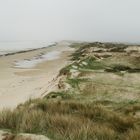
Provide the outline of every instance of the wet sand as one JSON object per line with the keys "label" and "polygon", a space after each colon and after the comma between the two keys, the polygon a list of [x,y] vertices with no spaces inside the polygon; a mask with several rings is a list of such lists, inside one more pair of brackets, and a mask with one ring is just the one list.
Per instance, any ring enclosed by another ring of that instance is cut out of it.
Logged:
{"label": "wet sand", "polygon": [[[59,70],[69,63],[70,54],[75,50],[71,49],[66,42],[60,42],[55,46],[47,48],[40,49],[33,51],[22,53],[17,54],[8,56],[0,57],[0,109],[5,108],[11,108],[11,109],[15,108],[18,104],[23,103],[28,100],[32,98],[36,98],[44,96],[46,94],[51,91],[55,88],[57,88],[57,75],[59,74]],[[56,59],[44,60],[37,64],[33,67],[26,68],[18,67],[15,66],[16,62],[20,61],[29,60],[39,56],[42,54],[46,54],[54,51],[59,51],[61,52],[58,58]]]}

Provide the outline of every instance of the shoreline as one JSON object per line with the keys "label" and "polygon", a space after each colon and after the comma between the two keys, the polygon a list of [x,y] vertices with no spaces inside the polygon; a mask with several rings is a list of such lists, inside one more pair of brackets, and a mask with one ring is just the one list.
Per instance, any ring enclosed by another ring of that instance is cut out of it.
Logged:
{"label": "shoreline", "polygon": [[30,52],[43,49],[51,47],[56,45],[56,43],[54,43],[45,47],[37,48],[28,49],[26,50],[27,49],[24,50],[11,52],[10,53],[0,54],[0,57],[8,56],[13,55],[24,53]]}
{"label": "shoreline", "polygon": [[[58,76],[59,72],[63,67],[69,63],[70,55],[73,53],[74,49],[69,47],[69,46],[62,42],[61,42],[49,47],[45,47],[28,51],[24,52],[16,52],[15,54],[11,54],[1,57],[0,58],[0,65],[1,69],[0,74],[1,79],[0,80],[0,109],[7,108],[13,109],[18,105],[25,102],[26,101],[33,98],[39,98],[43,95],[46,94],[51,91],[55,88],[57,88],[57,81],[54,82],[54,79]],[[31,59],[35,57],[40,55],[42,53],[49,53],[54,51],[60,51],[62,52],[59,57],[59,58],[52,60],[44,60],[33,67],[31,68],[25,68],[25,69],[14,67],[15,62],[17,61],[21,61],[27,59]]]}

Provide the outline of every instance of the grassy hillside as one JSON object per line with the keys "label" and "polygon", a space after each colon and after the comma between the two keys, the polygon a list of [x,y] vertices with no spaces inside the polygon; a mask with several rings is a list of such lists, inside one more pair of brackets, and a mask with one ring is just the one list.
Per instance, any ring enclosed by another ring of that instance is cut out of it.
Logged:
{"label": "grassy hillside", "polygon": [[94,43],[74,43],[71,47],[78,48],[71,58],[71,64],[62,69],[59,76],[60,80],[58,84],[58,90],[50,93],[41,99],[37,99],[28,101],[24,104],[19,105],[14,111],[7,110],[0,111],[0,128],[11,131],[16,134],[20,132],[29,133],[42,134],[47,136],[53,140],[140,140],[140,67],[140,46],[130,46],[121,44],[101,43],[96,42]]}

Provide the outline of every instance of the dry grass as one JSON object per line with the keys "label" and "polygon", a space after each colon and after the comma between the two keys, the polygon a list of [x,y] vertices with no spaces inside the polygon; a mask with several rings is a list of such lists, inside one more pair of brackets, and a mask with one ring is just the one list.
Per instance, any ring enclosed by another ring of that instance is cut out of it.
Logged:
{"label": "dry grass", "polygon": [[122,134],[126,135],[127,132],[131,130],[135,130],[137,120],[132,117],[128,116],[123,116],[123,115],[107,109],[103,106],[92,103],[87,103],[87,104],[80,102],[72,100],[68,101],[56,101],[58,102],[49,101],[46,99],[39,99],[37,100],[28,102],[28,107],[23,105],[13,111],[7,110],[3,110],[0,115],[0,128],[10,129],[16,132],[37,133],[46,135],[53,139],[60,140],[91,140],[95,139],[104,140],[111,140],[116,139],[123,136]]}
{"label": "dry grass", "polygon": [[125,140],[139,140],[140,138],[140,130],[138,129],[136,130],[130,130],[124,137]]}
{"label": "dry grass", "polygon": [[[67,76],[66,82],[71,85],[71,89],[67,91],[53,92],[48,95],[42,99],[37,99],[28,101],[22,105],[23,104],[19,105],[16,109],[12,111],[8,110],[4,110],[0,112],[0,129],[8,129],[12,131],[17,133],[21,132],[47,135],[50,138],[54,140],[140,140],[140,116],[135,117],[137,116],[134,114],[140,111],[140,104],[138,100],[137,103],[134,99],[130,98],[135,96],[138,97],[139,89],[139,80],[136,75],[132,75],[131,73],[127,73],[126,78],[124,75],[120,76],[116,76],[116,73],[101,72],[101,69],[106,69],[105,65],[110,66],[113,64],[117,64],[116,71],[123,71],[129,68],[124,66],[124,64],[128,64],[130,60],[128,58],[126,59],[125,51],[126,45],[116,44],[116,45],[108,43],[105,44],[101,43],[90,43],[85,45],[82,44],[82,48],[78,49],[73,55],[73,60],[78,61],[68,66],[60,71],[60,76],[63,75]],[[114,52],[113,53],[112,57],[106,58],[102,61],[96,61],[87,57],[84,59],[85,55],[88,51],[92,52],[91,51],[94,47],[105,48],[110,52]],[[81,73],[76,77],[71,77],[72,73],[69,70],[76,64],[80,67]],[[85,66],[80,66],[78,62],[81,58],[89,64]],[[126,92],[132,95],[126,98]],[[121,62],[118,54],[121,54]],[[118,62],[123,64],[118,66]],[[90,47],[92,48],[90,51]],[[97,72],[99,69],[99,73]]]}

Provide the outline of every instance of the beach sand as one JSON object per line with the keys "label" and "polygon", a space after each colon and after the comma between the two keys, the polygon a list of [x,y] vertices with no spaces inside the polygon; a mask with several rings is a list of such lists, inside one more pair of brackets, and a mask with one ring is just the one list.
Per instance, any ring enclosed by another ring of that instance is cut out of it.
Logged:
{"label": "beach sand", "polygon": [[[18,53],[14,55],[12,55],[0,57],[0,109],[7,108],[13,109],[14,108],[19,104],[24,102],[30,99],[35,98],[41,97],[45,95],[49,92],[57,88],[57,77],[59,73],[59,70],[69,63],[70,55],[71,54],[72,54],[74,50],[68,46],[69,45],[65,42],[61,42],[56,44],[56,46],[40,49],[37,50],[24,53]],[[15,62],[19,61],[28,60],[38,56],[41,54],[44,54],[55,51],[60,51],[61,53],[58,59],[46,60],[42,61],[34,66],[35,67],[27,68],[23,68],[15,67]]]}

